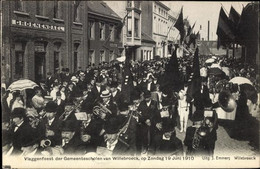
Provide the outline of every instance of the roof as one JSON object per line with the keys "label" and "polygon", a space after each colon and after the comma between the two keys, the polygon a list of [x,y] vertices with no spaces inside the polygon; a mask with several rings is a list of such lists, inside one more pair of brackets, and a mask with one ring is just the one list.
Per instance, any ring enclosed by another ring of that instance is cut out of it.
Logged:
{"label": "roof", "polygon": [[156,3],[160,5],[160,6],[165,8],[166,10],[170,10],[170,8],[163,3],[159,1],[155,1]]}
{"label": "roof", "polygon": [[121,19],[105,2],[101,1],[87,1],[88,11],[91,12],[102,15],[106,17],[110,17],[111,19],[111,17],[118,20],[122,20]]}
{"label": "roof", "polygon": [[143,32],[141,32],[141,41],[151,42],[152,43],[156,43],[150,36]]}

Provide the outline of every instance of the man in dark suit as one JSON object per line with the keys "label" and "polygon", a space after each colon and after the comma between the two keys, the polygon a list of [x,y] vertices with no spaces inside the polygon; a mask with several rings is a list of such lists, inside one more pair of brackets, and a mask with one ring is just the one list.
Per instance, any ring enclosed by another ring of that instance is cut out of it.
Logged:
{"label": "man in dark suit", "polygon": [[122,96],[121,91],[116,87],[118,87],[118,83],[116,82],[112,82],[110,85],[111,94],[111,98],[114,104],[115,103],[117,105],[119,105],[121,100],[122,100]]}
{"label": "man in dark suit", "polygon": [[100,98],[100,94],[103,93],[101,92],[105,90],[105,86],[102,86],[101,84],[101,80],[98,78],[97,77],[95,85],[93,86],[92,91],[95,97],[95,99],[99,99]]}
{"label": "man in dark suit", "polygon": [[61,132],[61,147],[63,148],[65,156],[66,155],[82,155],[86,153],[86,148],[83,143],[83,142],[80,138],[80,134],[75,125],[75,122],[73,121],[67,120],[69,121],[65,121],[62,123]]}
{"label": "man in dark suit", "polygon": [[26,119],[25,110],[24,108],[15,108],[12,113],[11,116],[14,126],[12,127],[10,131],[11,133],[11,141],[13,146],[13,150],[12,155],[18,155],[22,153],[22,149],[21,151],[22,145],[23,145],[28,143],[34,139],[36,131],[31,127],[28,120]]}
{"label": "man in dark suit", "polygon": [[111,116],[116,116],[118,112],[118,110],[117,105],[113,103],[111,99],[111,95],[110,91],[106,90],[105,90],[101,93],[100,97],[102,98],[101,104],[110,111],[109,112],[107,115],[107,119],[108,118]]}
{"label": "man in dark suit", "polygon": [[45,84],[47,88],[47,91],[50,92],[51,90],[52,84],[53,84],[55,79],[51,73],[52,72],[48,72],[47,74],[47,78],[46,79]]}
{"label": "man in dark suit", "polygon": [[[56,116],[58,106],[57,105],[54,101],[49,101],[51,102],[48,102],[45,109],[46,113],[46,117],[42,120],[40,125],[39,128],[40,131],[38,131],[42,133],[40,134],[41,138],[41,144],[40,142],[41,147],[45,148],[45,147],[49,146],[53,147],[60,144],[61,132],[60,130],[61,120],[58,119],[60,118]],[[49,145],[45,145],[46,141],[46,140],[50,140],[51,144]]]}
{"label": "man in dark suit", "polygon": [[165,155],[170,156],[174,155],[181,156],[183,155],[183,148],[182,141],[176,137],[175,126],[174,122],[171,119],[167,118],[163,118],[162,123],[162,135],[160,135],[159,139],[156,140],[156,144],[155,155]]}
{"label": "man in dark suit", "polygon": [[145,100],[141,102],[137,110],[141,112],[141,117],[140,115],[138,129],[137,138],[141,140],[138,141],[137,149],[138,153],[143,149],[143,153],[145,153],[147,152],[151,142],[151,129],[152,119],[155,114],[157,110],[157,105],[156,101],[152,100],[151,99],[151,94],[149,91],[145,91],[145,92],[144,96]]}

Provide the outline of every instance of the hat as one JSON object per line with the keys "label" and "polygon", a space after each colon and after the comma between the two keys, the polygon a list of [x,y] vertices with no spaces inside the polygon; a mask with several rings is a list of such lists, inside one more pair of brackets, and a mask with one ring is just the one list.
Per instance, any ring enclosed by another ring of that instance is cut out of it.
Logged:
{"label": "hat", "polygon": [[74,106],[74,104],[72,100],[73,99],[69,99],[65,102],[65,106]]}
{"label": "hat", "polygon": [[144,97],[146,98],[150,98],[151,96],[151,92],[147,90],[147,91],[144,92]]}
{"label": "hat", "polygon": [[164,99],[162,99],[162,103],[161,101],[162,106],[169,106],[170,104],[170,102],[168,98]]}
{"label": "hat", "polygon": [[103,90],[100,96],[102,98],[110,97],[111,95],[111,94],[108,90],[104,90],[104,92]]}
{"label": "hat", "polygon": [[163,118],[162,121],[163,132],[167,132],[174,131],[175,126],[173,120],[168,118]]}
{"label": "hat", "polygon": [[129,104],[126,102],[121,102],[123,103],[119,104],[118,109],[119,107],[119,111],[124,112],[122,111],[127,111],[128,109]]}
{"label": "hat", "polygon": [[12,112],[11,114],[11,118],[15,118],[16,117],[20,118],[24,118],[26,114],[26,110],[23,108],[15,108]]}
{"label": "hat", "polygon": [[77,81],[76,82],[79,80],[75,77],[77,76],[72,76],[71,79],[72,83],[73,82]]}
{"label": "hat", "polygon": [[93,109],[94,105],[93,104],[88,102],[89,103],[83,104],[82,103],[81,110],[82,112],[86,112],[88,114],[92,114],[93,113]]}
{"label": "hat", "polygon": [[64,131],[70,131],[74,132],[76,130],[75,121],[71,120],[66,120],[68,121],[64,121],[61,126],[61,130]]}
{"label": "hat", "polygon": [[80,76],[85,76],[85,73],[84,72],[80,72],[79,75]]}
{"label": "hat", "polygon": [[54,101],[50,101],[46,104],[45,111],[48,112],[56,112],[57,110],[57,105]]}
{"label": "hat", "polygon": [[193,113],[195,114],[192,116],[192,121],[195,122],[204,120],[204,110],[197,110]]}
{"label": "hat", "polygon": [[108,134],[114,134],[119,132],[120,125],[119,121],[116,117],[112,117],[106,121],[104,125],[105,132]]}
{"label": "hat", "polygon": [[116,88],[118,86],[118,82],[114,81],[112,81],[110,85],[111,88]]}

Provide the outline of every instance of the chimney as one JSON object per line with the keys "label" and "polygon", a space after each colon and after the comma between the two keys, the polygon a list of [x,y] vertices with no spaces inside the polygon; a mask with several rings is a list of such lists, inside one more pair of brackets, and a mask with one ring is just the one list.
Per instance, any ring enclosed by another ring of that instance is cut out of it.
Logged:
{"label": "chimney", "polygon": [[210,21],[208,19],[208,42],[210,38]]}

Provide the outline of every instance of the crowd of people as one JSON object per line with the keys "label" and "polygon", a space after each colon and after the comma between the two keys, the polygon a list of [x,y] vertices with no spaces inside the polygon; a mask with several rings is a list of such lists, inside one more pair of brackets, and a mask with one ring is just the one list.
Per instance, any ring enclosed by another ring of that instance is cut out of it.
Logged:
{"label": "crowd of people", "polygon": [[[222,106],[211,97],[220,91],[215,90],[216,83],[224,79],[229,80],[236,76],[244,76],[254,82],[254,89],[259,90],[257,86],[256,72],[248,66],[242,68],[238,67],[227,74],[217,75],[206,74],[201,77],[200,90],[190,97],[188,91],[191,84],[193,72],[193,56],[178,58],[181,85],[177,91],[165,86],[165,68],[168,63],[169,59],[153,60],[141,62],[131,61],[129,68],[130,74],[126,74],[125,63],[104,64],[97,67],[90,66],[84,71],[80,69],[72,74],[67,67],[54,74],[48,73],[46,80],[33,90],[33,95],[24,95],[25,91],[4,91],[2,99],[2,112],[3,120],[2,125],[3,141],[2,146],[4,155],[62,155],[66,154],[89,155],[139,155],[143,154],[154,155],[213,155],[217,139],[218,117],[215,108]],[[204,58],[200,58],[200,67],[208,71],[211,65],[215,63],[223,67],[230,67],[229,58],[221,57],[216,57],[214,63],[207,64]],[[259,91],[250,94],[246,91],[245,98],[251,101],[252,105],[256,106]],[[177,131],[185,134],[185,138],[182,142],[176,135]],[[242,92],[237,85],[231,93]],[[211,111],[212,115],[208,117],[204,116],[205,110]],[[189,118],[193,123],[190,127],[188,124]],[[244,107],[250,107],[246,102]],[[239,98],[235,101],[239,103]]]}

